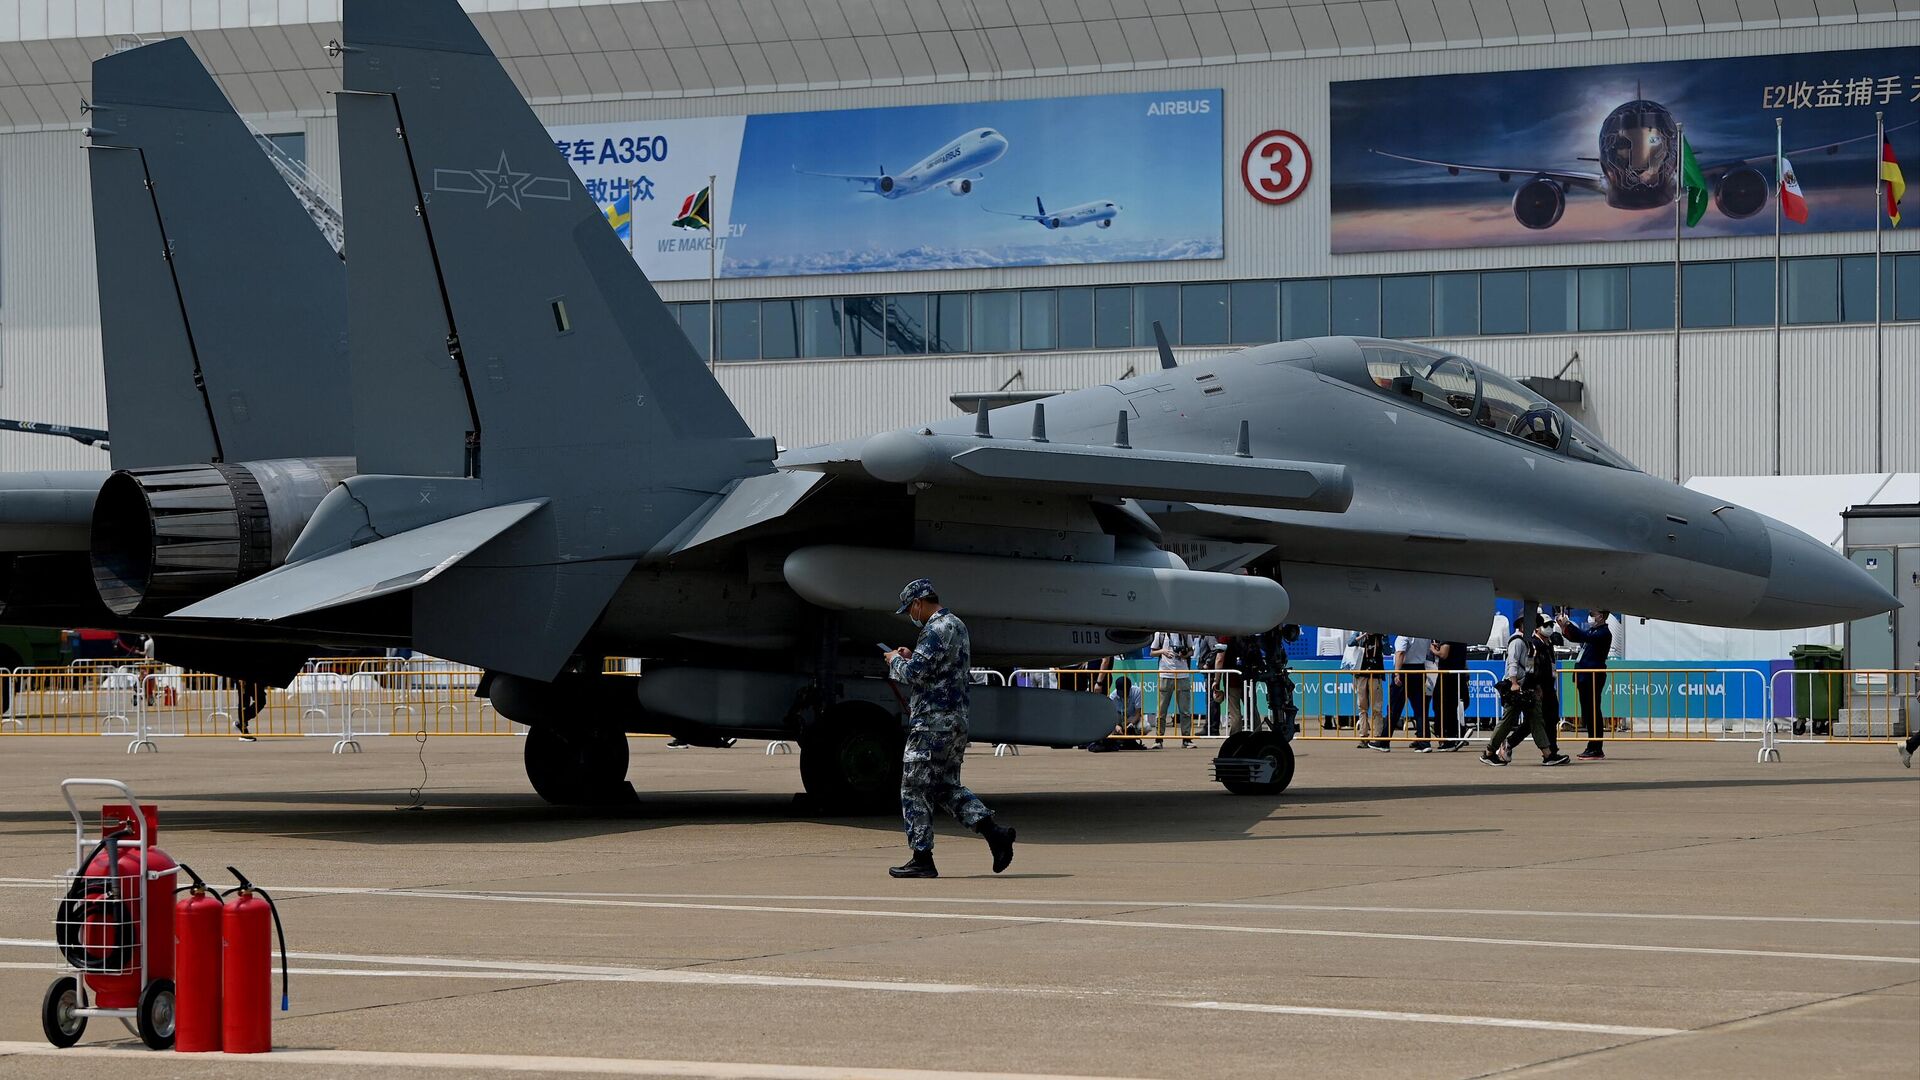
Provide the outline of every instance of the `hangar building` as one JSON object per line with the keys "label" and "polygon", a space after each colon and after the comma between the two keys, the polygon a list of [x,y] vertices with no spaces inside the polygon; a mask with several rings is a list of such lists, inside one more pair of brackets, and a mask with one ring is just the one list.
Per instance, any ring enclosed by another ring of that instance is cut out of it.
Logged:
{"label": "hangar building", "polygon": [[[687,331],[756,429],[792,447],[951,414],[955,395],[1071,389],[1155,365],[1155,322],[1185,359],[1279,338],[1358,333],[1432,342],[1538,382],[1649,473],[1673,476],[1920,470],[1920,196],[1895,228],[1874,189],[1884,142],[1920,183],[1920,2],[1888,0],[471,0],[465,6],[556,136],[556,161],[496,163],[506,181],[572,165],[627,235]],[[105,418],[90,212],[82,133],[91,59],[135,41],[184,35],[262,136],[312,170],[316,191],[338,186],[334,123],[339,5],[325,0],[9,0],[0,3],[0,416],[101,426]],[[5,468],[101,467],[100,452],[60,439],[1,435]],[[1772,184],[1777,134],[1804,192],[1808,221],[1781,225],[1778,284]],[[1697,226],[1680,221],[1678,142],[1692,149],[1711,197]]]}

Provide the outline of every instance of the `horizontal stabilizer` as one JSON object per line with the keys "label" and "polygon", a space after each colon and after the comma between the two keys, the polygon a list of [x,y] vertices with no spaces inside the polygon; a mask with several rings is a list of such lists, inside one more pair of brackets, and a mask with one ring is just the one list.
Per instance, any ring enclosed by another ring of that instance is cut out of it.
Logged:
{"label": "horizontal stabilizer", "polygon": [[677,555],[778,519],[793,509],[827,479],[822,473],[782,471],[741,479],[716,503],[714,509],[693,531],[674,546],[672,553]]}
{"label": "horizontal stabilizer", "polygon": [[472,512],[368,543],[336,554],[291,564],[172,613],[171,618],[275,621],[389,594],[425,584],[545,505],[545,500],[531,500]]}
{"label": "horizontal stabilizer", "polygon": [[[1095,494],[1330,512],[1343,512],[1352,500],[1352,482],[1345,465],[1079,444],[987,439],[973,436],[896,431],[872,437],[858,451],[859,470],[882,482],[1004,488],[1030,491]],[[828,471],[841,471],[849,463],[827,464]]]}

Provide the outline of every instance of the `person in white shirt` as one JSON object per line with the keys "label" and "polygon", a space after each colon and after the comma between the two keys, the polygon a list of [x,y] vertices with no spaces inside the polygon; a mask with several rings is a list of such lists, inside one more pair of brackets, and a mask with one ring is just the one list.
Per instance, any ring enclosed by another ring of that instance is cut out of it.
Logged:
{"label": "person in white shirt", "polygon": [[1403,708],[1409,706],[1418,738],[1410,747],[1416,752],[1430,752],[1431,744],[1426,741],[1427,666],[1432,657],[1432,641],[1423,637],[1400,635],[1394,641],[1394,673],[1390,689],[1387,722],[1390,729],[1399,726]]}
{"label": "person in white shirt", "polygon": [[1200,640],[1195,634],[1165,631],[1155,633],[1148,651],[1159,660],[1157,684],[1155,749],[1163,748],[1168,708],[1174,709],[1182,737],[1182,748],[1193,748],[1191,714],[1179,700],[1181,693],[1192,690],[1192,671],[1204,662],[1210,662],[1210,658],[1199,658]]}
{"label": "person in white shirt", "polygon": [[1114,734],[1123,735],[1136,735],[1142,733],[1143,719],[1143,693],[1139,685],[1126,675],[1115,677],[1113,687],[1107,696],[1115,705],[1117,719]]}

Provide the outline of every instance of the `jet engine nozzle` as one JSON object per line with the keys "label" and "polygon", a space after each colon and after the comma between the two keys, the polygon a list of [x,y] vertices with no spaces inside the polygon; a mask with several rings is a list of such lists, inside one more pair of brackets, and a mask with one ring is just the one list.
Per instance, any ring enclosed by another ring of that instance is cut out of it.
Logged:
{"label": "jet engine nozzle", "polygon": [[1560,183],[1546,176],[1537,176],[1524,183],[1516,190],[1512,203],[1513,212],[1517,221],[1527,229],[1540,230],[1549,228],[1558,223],[1564,212],[1566,202],[1565,189]]}
{"label": "jet engine nozzle", "polygon": [[159,467],[117,471],[106,480],[95,503],[91,526],[90,559],[96,591],[108,609],[121,616],[158,616],[231,587],[280,565],[325,495],[354,473],[352,458],[321,458]]}
{"label": "jet engine nozzle", "polygon": [[1728,171],[1715,184],[1713,192],[1714,203],[1721,214],[1731,219],[1743,219],[1753,216],[1766,206],[1769,193],[1769,182],[1759,170],[1751,166],[1741,166]]}
{"label": "jet engine nozzle", "polygon": [[880,194],[890,194],[895,190],[896,182],[892,176],[888,175],[883,175],[878,178],[876,185]]}
{"label": "jet engine nozzle", "polygon": [[961,178],[948,181],[946,187],[951,195],[958,197],[970,194],[973,188],[973,184],[971,178]]}

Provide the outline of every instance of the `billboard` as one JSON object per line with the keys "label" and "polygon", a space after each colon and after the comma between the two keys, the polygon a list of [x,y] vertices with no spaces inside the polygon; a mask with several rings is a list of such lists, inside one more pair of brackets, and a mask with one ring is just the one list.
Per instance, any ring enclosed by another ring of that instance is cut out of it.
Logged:
{"label": "billboard", "polygon": [[1905,162],[1920,160],[1920,48],[1894,48],[1340,82],[1330,84],[1331,249],[1336,253],[1671,238],[1681,163],[1675,134],[1682,129],[1714,198],[1689,236],[1771,234],[1776,120],[1808,206],[1807,223],[1782,222],[1790,234],[1871,229],[1874,221],[1875,111],[1884,112],[1889,140]]}
{"label": "billboard", "polygon": [[1170,92],[560,126],[550,129],[557,151],[566,156],[595,200],[628,228],[635,259],[653,280],[691,280],[708,276],[709,233],[683,224],[687,202],[716,177],[710,212],[719,240],[716,271],[723,278],[1223,258],[1222,93],[1216,89]]}

